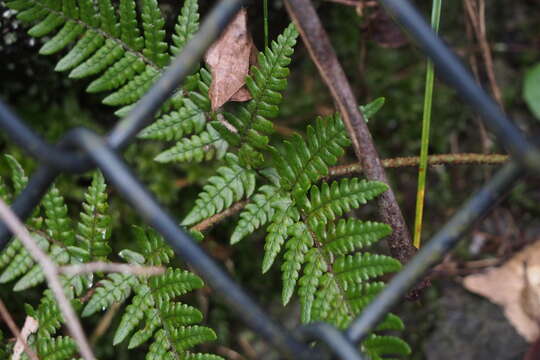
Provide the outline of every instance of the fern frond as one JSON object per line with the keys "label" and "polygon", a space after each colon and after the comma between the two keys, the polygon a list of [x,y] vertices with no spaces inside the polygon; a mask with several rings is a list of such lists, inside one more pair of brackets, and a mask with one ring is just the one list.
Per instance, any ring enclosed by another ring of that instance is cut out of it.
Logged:
{"label": "fern frond", "polygon": [[173,162],[198,162],[207,161],[213,159],[220,159],[225,155],[228,145],[214,128],[212,124],[207,124],[206,130],[198,135],[194,135],[189,138],[185,138],[180,141],[173,147],[159,154],[155,159],[157,161],[162,163]]}
{"label": "fern frond", "polygon": [[128,105],[134,103],[144,95],[150,88],[159,75],[158,71],[150,67],[146,67],[144,71],[137,75],[123,86],[115,92],[109,95],[103,99],[103,103],[107,105],[115,106]]}
{"label": "fern frond", "polygon": [[[119,88],[132,79],[138,74],[142,73],[145,69],[145,65],[143,61],[135,55],[129,53],[125,53],[122,58],[106,69],[101,76],[91,82],[87,88],[87,91],[91,93],[96,93]],[[66,67],[66,70],[70,68]]]}
{"label": "fern frond", "polygon": [[153,299],[153,303],[158,307],[168,302],[175,297],[181,296],[195,289],[201,288],[204,284],[202,280],[197,276],[190,272],[178,269],[173,269],[169,268],[163,275],[155,276],[151,277],[148,282],[149,285],[152,290],[151,294]]}
{"label": "fern frond", "polygon": [[[33,259],[26,249],[27,248],[21,247],[18,253],[14,256],[9,264],[0,277],[0,283],[6,283],[11,281],[19,277],[29,271],[33,267],[35,263]],[[43,237],[37,234],[33,233],[32,236],[36,243],[42,250],[47,251],[49,247],[49,242]]]}
{"label": "fern frond", "polygon": [[40,359],[45,360],[67,360],[72,359],[77,352],[77,348],[76,344],[72,338],[68,337],[58,337],[54,338],[42,338],[37,341],[37,345],[38,355]]}
{"label": "fern frond", "polygon": [[[111,0],[83,0],[79,1],[65,0],[30,0],[8,2],[8,6],[19,11],[18,17],[25,22],[38,22],[28,31],[31,36],[41,37],[47,35],[51,36],[40,49],[41,54],[48,55],[58,52],[74,43],[72,48],[58,63],[56,67],[57,72],[71,70],[69,76],[73,78],[83,78],[95,75],[102,75],[89,86],[89,91],[94,92],[110,90],[117,90],[116,94],[106,97],[106,103],[114,105],[127,105],[136,102],[154,81],[157,75],[169,62],[168,46],[164,41],[165,37],[164,22],[156,0],[143,0],[138,13],[135,0],[121,0],[114,5]],[[139,15],[141,20],[141,27],[138,20]]]}
{"label": "fern frond", "polygon": [[159,8],[158,4],[156,0],[142,0],[142,11],[141,15],[145,41],[144,45],[143,54],[161,67],[165,66],[170,62],[170,57],[167,51],[167,45],[164,41],[165,37],[165,32],[164,28],[165,22]]}
{"label": "fern frond", "polygon": [[174,140],[178,141],[190,134],[199,134],[205,127],[207,117],[210,116],[211,107],[208,95],[209,88],[211,81],[211,75],[205,68],[201,68],[197,73],[188,77],[185,82],[183,89],[187,96],[179,96],[179,100],[171,112],[166,112],[162,115],[153,123],[139,133],[138,138],[170,141]]}
{"label": "fern frond", "polygon": [[81,314],[82,317],[90,316],[99,311],[105,308],[109,308],[114,303],[120,303],[126,300],[130,295],[134,286],[138,284],[137,278],[135,276],[128,274],[117,274],[113,273],[108,276],[108,278],[99,282],[101,286],[97,288],[94,294],[86,305]]}
{"label": "fern frond", "polygon": [[210,177],[207,185],[204,186],[195,203],[195,207],[190,212],[182,222],[182,225],[191,225],[209,217],[231,206],[235,202],[240,200],[244,197],[249,197],[253,192],[255,188],[255,175],[253,171],[244,168],[237,164],[237,159],[231,154],[228,158],[228,166],[221,167],[216,171],[219,175]]}
{"label": "fern frond", "polygon": [[338,279],[342,282],[345,289],[346,289],[348,285],[366,281],[372,278],[378,277],[387,273],[399,271],[401,267],[401,265],[399,261],[391,257],[377,254],[359,253],[360,254],[351,255],[339,258],[334,262],[334,271]]}
{"label": "fern frond", "polygon": [[292,236],[285,245],[286,249],[284,256],[284,261],[282,267],[282,277],[283,283],[282,298],[282,302],[285,306],[289,301],[293,294],[300,271],[304,262],[304,258],[309,249],[313,246],[313,240],[311,235],[306,227],[303,223],[296,223],[292,228]]}
{"label": "fern frond", "polygon": [[172,359],[181,358],[177,355],[180,353],[184,353],[185,359],[203,359],[222,360],[224,359],[216,355],[204,354],[197,354],[194,356],[184,351],[198,344],[215,340],[217,335],[209,328],[198,326],[194,326],[192,327],[184,327],[172,329],[168,331],[162,330],[158,331],[155,337],[156,339],[154,343],[150,346],[146,359]]}
{"label": "fern frond", "polygon": [[174,252],[172,249],[155,230],[148,228],[144,229],[134,225],[134,234],[137,242],[142,251],[145,261],[144,263],[151,266],[158,266],[170,263],[170,259],[174,257]]}
{"label": "fern frond", "polygon": [[136,9],[135,2],[131,0],[120,0],[119,4],[120,24],[119,22],[120,28],[121,40],[130,47],[134,50],[140,50],[144,45],[144,39],[141,37],[139,28],[138,26]]}
{"label": "fern frond", "polygon": [[356,208],[377,196],[387,190],[387,185],[380,182],[361,180],[357,178],[350,179],[345,178],[338,181],[335,181],[330,185],[323,183],[321,187],[314,186],[310,189],[309,198],[302,205],[308,217],[308,222],[312,223],[316,221],[329,222],[349,211]]}
{"label": "fern frond", "polygon": [[137,295],[133,297],[131,304],[127,306],[125,311],[114,335],[113,344],[116,345],[124,341],[144,318],[145,316],[145,312],[148,308],[149,304],[144,297],[149,293],[150,289],[144,285],[140,285]]}
{"label": "fern frond", "polygon": [[362,342],[362,348],[368,355],[371,360],[383,360],[389,358],[386,356],[406,356],[411,354],[411,350],[408,344],[404,341],[394,336],[384,336],[372,334]]}
{"label": "fern frond", "polygon": [[5,157],[10,168],[12,176],[12,180],[14,191],[15,196],[19,195],[26,186],[28,182],[28,178],[26,175],[24,170],[20,164],[13,156],[6,154]]}
{"label": "fern frond", "polygon": [[200,133],[205,128],[206,120],[204,112],[188,98],[183,100],[183,106],[177,110],[164,115],[140,133],[139,137],[143,139],[163,140],[165,141],[180,140],[187,135]]}
{"label": "fern frond", "polygon": [[[51,338],[61,326],[64,320],[60,310],[57,305],[54,296],[50,290],[45,290],[37,308],[33,309],[30,305],[26,305],[26,313],[37,320],[39,324],[37,335],[38,340],[42,338]],[[73,299],[73,292],[66,291],[66,294],[71,301],[72,306],[76,310],[81,308],[81,302],[77,299]]]}
{"label": "fern frond", "polygon": [[136,295],[133,299],[132,304],[128,306],[115,335],[114,344],[121,342],[145,319],[145,325],[131,336],[128,347],[133,348],[141,345],[153,337],[154,341],[150,346],[146,359],[168,358],[168,353],[177,354],[172,358],[181,358],[180,354],[194,345],[215,339],[215,333],[210,329],[202,326],[190,325],[199,322],[202,318],[202,314],[195,308],[179,303],[172,302],[172,300],[193,290],[203,286],[202,280],[192,273],[177,269],[168,269],[165,274],[147,279],[146,284],[135,287]]}
{"label": "fern frond", "polygon": [[5,267],[9,264],[11,263],[15,256],[19,253],[23,246],[21,242],[17,240],[15,240],[10,242],[8,246],[4,249],[0,255],[0,269],[4,268]]}
{"label": "fern frond", "polygon": [[178,17],[177,22],[175,25],[175,31],[172,37],[173,43],[170,50],[173,55],[176,55],[181,52],[187,42],[199,28],[199,21],[198,4],[197,0],[185,0],[184,4]]}
{"label": "fern frond", "polygon": [[49,191],[44,197],[42,201],[46,216],[45,222],[47,226],[47,234],[53,239],[67,246],[75,244],[75,234],[73,230],[71,218],[68,215],[68,210],[63,197],[60,193],[56,186],[53,185]]}
{"label": "fern frond", "polygon": [[73,69],[82,63],[86,59],[91,56],[94,52],[102,46],[105,41],[103,37],[99,36],[97,32],[92,30],[88,30],[85,34],[67,54],[59,61],[55,67],[55,70],[61,72]]}
{"label": "fern frond", "polygon": [[265,185],[260,187],[257,193],[252,197],[251,201],[240,214],[240,219],[230,239],[231,244],[235,244],[249,234],[253,233],[254,231],[263,226],[271,220],[275,212],[275,203],[280,201],[279,195],[277,193],[278,189],[274,186],[269,185]]}
{"label": "fern frond", "polygon": [[85,203],[83,203],[83,211],[80,215],[80,219],[77,229],[77,239],[80,245],[88,253],[89,258],[84,260],[105,260],[111,251],[111,249],[108,243],[111,233],[111,217],[107,214],[108,208],[106,185],[103,175],[99,172],[95,172],[90,186],[85,194]]}
{"label": "fern frond", "polygon": [[[41,266],[39,264],[35,264],[26,274],[17,281],[13,288],[14,291],[22,291],[40,284],[45,281],[45,277],[42,270]],[[70,256],[66,249],[56,245],[52,245],[49,256],[56,264],[63,265],[68,264],[70,260]]]}
{"label": "fern frond", "polygon": [[374,222],[363,222],[353,218],[341,219],[336,223],[329,223],[326,228],[322,227],[321,231],[317,231],[318,238],[323,244],[325,251],[334,256],[345,255],[360,249],[368,247],[382,238],[391,234],[392,230],[390,226],[386,224]]}
{"label": "fern frond", "polygon": [[286,208],[277,210],[272,219],[272,223],[268,226],[267,231],[268,233],[265,239],[265,244],[264,248],[265,252],[262,265],[262,272],[265,273],[270,269],[280,251],[282,246],[289,237],[289,230],[296,221],[298,221],[300,215],[295,207],[286,206]]}
{"label": "fern frond", "polygon": [[351,144],[344,129],[341,118],[337,115],[333,115],[325,118],[317,118],[315,127],[308,126],[306,140],[297,134],[293,135],[292,140],[284,142],[284,150],[280,153],[274,152],[274,157],[277,171],[281,177],[281,187],[286,190],[290,190],[295,198],[300,198],[305,194],[312,184],[322,177],[328,175],[328,167],[336,164],[338,160],[344,153],[344,148]]}
{"label": "fern frond", "polygon": [[306,323],[311,320],[311,312],[319,284],[323,274],[328,271],[328,265],[326,261],[319,250],[315,248],[311,248],[306,257],[306,264],[303,275],[299,282],[299,295],[302,307],[301,315],[302,319],[302,322]]}
{"label": "fern frond", "polygon": [[12,195],[10,190],[1,176],[0,178],[0,198],[6,202],[9,203],[11,202]]}

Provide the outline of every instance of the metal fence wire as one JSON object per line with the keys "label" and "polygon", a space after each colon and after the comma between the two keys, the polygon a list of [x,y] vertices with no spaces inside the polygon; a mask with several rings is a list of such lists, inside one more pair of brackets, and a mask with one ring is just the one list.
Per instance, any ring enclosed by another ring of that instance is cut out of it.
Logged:
{"label": "metal fence wire", "polygon": [[[242,6],[245,0],[221,0],[206,17],[200,29],[152,88],[136,105],[131,112],[103,137],[83,127],[71,131],[56,145],[48,144],[21,121],[4,103],[0,101],[0,126],[7,136],[40,162],[40,166],[31,178],[27,186],[11,206],[13,210],[22,220],[27,218],[60,172],[80,173],[98,167],[129,204],[135,208],[148,224],[155,228],[175,250],[176,254],[195,270],[247,325],[272,345],[285,357],[297,359],[322,359],[333,358],[357,360],[366,358],[359,353],[357,344],[373,329],[382,318],[430,268],[455,246],[459,239],[526,173],[540,173],[540,149],[532,144],[477,84],[452,51],[440,40],[417,10],[407,0],[378,0],[421,47],[437,68],[438,74],[454,87],[462,98],[481,115],[482,119],[512,156],[511,160],[501,168],[485,186],[467,201],[450,220],[389,283],[370,305],[343,332],[330,325],[321,323],[302,326],[292,331],[287,330],[272,319],[239,284],[235,283],[227,273],[207,254],[190,237],[158,203],[145,187],[140,183],[119,154],[122,149],[134,139],[137,133],[154,119],[154,115],[163,103],[182,82],[200,60],[206,50]],[[5,247],[11,236],[4,223],[0,223],[0,251]],[[312,341],[317,341],[318,347],[311,346]]]}

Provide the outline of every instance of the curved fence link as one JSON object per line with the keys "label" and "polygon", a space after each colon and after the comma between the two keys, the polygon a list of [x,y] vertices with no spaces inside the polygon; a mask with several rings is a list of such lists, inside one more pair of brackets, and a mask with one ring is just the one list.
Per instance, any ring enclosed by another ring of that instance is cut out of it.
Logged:
{"label": "curved fence link", "polygon": [[[158,203],[137,179],[118,153],[131,142],[139,131],[153,120],[155,113],[198,63],[206,50],[219,35],[243,4],[245,0],[220,0],[205,19],[201,28],[147,94],[140,100],[127,117],[122,120],[104,137],[82,128],[72,130],[56,145],[49,144],[29,128],[0,100],[0,126],[9,138],[38,160],[41,165],[31,178],[27,186],[12,204],[12,209],[22,219],[26,220],[60,172],[81,172],[98,167],[118,191],[139,213],[145,221],[159,232],[181,258],[189,264],[236,313],[241,320],[288,358],[301,359],[326,359],[336,356],[341,359],[358,360],[364,358],[354,345],[364,338],[382,318],[430,268],[455,246],[459,239],[527,172],[540,173],[540,149],[534,146],[475,81],[456,56],[437,36],[416,9],[407,0],[379,0],[416,41],[438,68],[438,72],[482,118],[512,156],[512,160],[501,168],[497,174],[461,208],[439,232],[418,253],[343,333],[328,324],[314,324],[289,331],[276,322],[191,238]],[[11,235],[4,224],[0,222],[0,251],[5,247]],[[325,350],[311,346],[310,341],[323,342]]]}

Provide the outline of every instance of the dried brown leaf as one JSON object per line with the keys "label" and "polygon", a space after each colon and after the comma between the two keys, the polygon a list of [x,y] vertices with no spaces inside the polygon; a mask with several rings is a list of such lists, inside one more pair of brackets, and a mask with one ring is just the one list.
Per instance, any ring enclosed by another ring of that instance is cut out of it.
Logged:
{"label": "dried brown leaf", "polygon": [[211,70],[212,76],[212,81],[209,93],[213,111],[229,101],[246,101],[252,98],[245,86],[245,79],[249,72],[249,68],[253,61],[252,53],[256,50],[252,38],[247,29],[247,13],[245,9],[241,9],[233,21],[229,24],[220,37],[209,49],[204,57]]}
{"label": "dried brown leaf", "polygon": [[530,342],[536,341],[540,334],[539,322],[540,308],[540,240],[521,251],[500,267],[492,268],[481,274],[476,274],[465,277],[463,284],[470,291],[486,297],[492,302],[503,307],[505,315],[520,335]]}
{"label": "dried brown leaf", "polygon": [[[29,316],[27,316],[24,323],[23,327],[21,330],[20,334],[23,341],[26,342],[29,336],[34,333],[38,330],[39,325],[37,320]],[[24,345],[21,339],[17,339],[13,349],[12,360],[19,360],[24,352]]]}

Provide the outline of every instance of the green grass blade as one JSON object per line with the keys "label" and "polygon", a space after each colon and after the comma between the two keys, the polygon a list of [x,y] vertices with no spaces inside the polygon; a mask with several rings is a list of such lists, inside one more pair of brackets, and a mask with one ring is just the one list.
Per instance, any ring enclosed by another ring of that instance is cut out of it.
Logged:
{"label": "green grass blade", "polygon": [[[420,162],[419,169],[415,221],[414,238],[413,245],[418,248],[420,247],[425,191],[428,156],[429,139],[431,116],[434,79],[434,65],[429,59],[427,63],[426,74],[425,91],[423,113],[421,143]],[[440,20],[442,0],[433,0],[431,23],[435,32],[438,32]]]}

